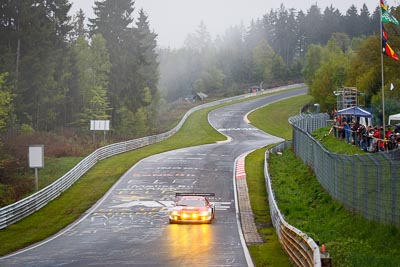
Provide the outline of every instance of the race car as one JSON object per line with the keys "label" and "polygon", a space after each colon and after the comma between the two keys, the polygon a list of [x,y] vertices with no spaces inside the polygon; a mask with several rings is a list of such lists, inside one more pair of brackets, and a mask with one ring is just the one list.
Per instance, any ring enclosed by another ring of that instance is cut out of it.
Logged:
{"label": "race car", "polygon": [[176,193],[176,200],[173,206],[169,212],[169,223],[206,223],[210,224],[215,216],[215,208],[214,203],[211,203],[208,199],[208,197],[215,197],[215,193]]}

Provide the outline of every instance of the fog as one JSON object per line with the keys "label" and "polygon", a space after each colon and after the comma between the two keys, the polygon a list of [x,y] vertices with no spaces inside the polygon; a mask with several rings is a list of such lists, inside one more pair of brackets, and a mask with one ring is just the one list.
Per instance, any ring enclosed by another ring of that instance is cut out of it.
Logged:
{"label": "fog", "polygon": [[[334,32],[346,32],[349,38],[372,35],[374,31],[370,22],[364,21],[349,25],[327,23],[323,25],[314,12],[308,12],[316,3],[322,16],[326,8],[338,9],[343,16],[354,5],[359,14],[366,0],[344,1],[323,0],[319,1],[311,0],[300,1],[296,0],[289,0],[281,2],[260,0],[239,1],[235,0],[135,0],[133,18],[137,20],[139,10],[143,9],[147,16],[150,27],[157,35],[159,74],[158,90],[162,98],[170,102],[189,97],[194,92],[200,92],[211,95],[228,96],[243,93],[249,86],[264,83],[265,87],[279,86],[284,82],[296,82],[302,80],[300,59],[304,58],[307,45],[312,43],[326,44]],[[94,0],[84,1],[72,0],[73,5],[71,15],[81,8],[88,18],[94,18],[93,8]],[[271,10],[282,16],[279,25],[270,25],[277,35],[271,34],[271,27],[267,31],[259,20],[266,16],[273,20],[270,15]],[[304,45],[293,38],[288,38],[292,29],[299,29],[301,22],[307,37],[308,43]],[[367,7],[371,16],[379,5],[378,0],[373,4],[369,0]],[[306,22],[300,18],[297,22],[296,11],[302,11],[307,16],[311,14]],[[292,20],[288,20],[286,14],[293,15]]]}
{"label": "fog", "polygon": [[[343,15],[351,5],[355,5],[359,11],[365,2],[371,14],[380,2],[376,1],[356,0],[351,1],[341,0],[331,1],[333,0],[305,0],[301,1],[295,0],[276,1],[256,0],[204,0],[200,1],[196,0],[135,0],[135,16],[142,7],[148,16],[151,28],[158,34],[158,42],[159,46],[164,47],[178,48],[182,46],[188,34],[194,32],[201,22],[205,24],[213,39],[218,35],[222,35],[229,27],[243,23],[246,27],[253,20],[260,18],[271,10],[279,8],[282,2],[285,8],[292,8],[306,12],[315,2],[320,7],[322,12],[326,7],[331,5],[340,10]],[[75,14],[77,10],[82,9],[88,18],[94,17],[92,6],[95,0],[70,0],[73,5],[71,9],[71,14]],[[398,1],[389,1],[389,5],[398,5]]]}

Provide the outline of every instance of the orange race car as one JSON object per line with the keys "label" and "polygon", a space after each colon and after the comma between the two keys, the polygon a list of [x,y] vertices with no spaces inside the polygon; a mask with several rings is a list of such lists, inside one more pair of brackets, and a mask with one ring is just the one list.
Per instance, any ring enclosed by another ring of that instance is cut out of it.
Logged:
{"label": "orange race car", "polygon": [[169,214],[169,223],[211,223],[215,216],[215,208],[214,203],[211,203],[208,199],[208,197],[215,197],[215,193],[176,193],[176,200],[174,206],[170,209]]}

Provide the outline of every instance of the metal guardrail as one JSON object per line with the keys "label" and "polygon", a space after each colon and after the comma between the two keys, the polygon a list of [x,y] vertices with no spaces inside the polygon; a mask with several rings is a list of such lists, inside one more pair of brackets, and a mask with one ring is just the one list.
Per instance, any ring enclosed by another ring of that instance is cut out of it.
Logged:
{"label": "metal guardrail", "polygon": [[251,96],[266,94],[305,86],[302,84],[296,85],[284,86],[273,89],[250,94],[241,95],[208,103],[194,107],[187,112],[177,126],[168,132],[157,135],[146,137],[118,143],[105,146],[98,149],[85,158],[63,176],[51,184],[37,192],[19,201],[4,207],[0,208],[0,230],[28,216],[43,207],[56,198],[73,184],[99,161],[115,155],[133,150],[162,141],[176,133],[182,126],[186,120],[193,112],[206,108],[233,101],[247,98]]}
{"label": "metal guardrail", "polygon": [[321,257],[319,248],[314,240],[298,229],[286,222],[277,205],[271,183],[271,181],[268,170],[268,162],[269,154],[272,152],[282,151],[286,146],[290,146],[290,142],[284,142],[265,152],[264,168],[264,172],[266,187],[268,194],[268,200],[269,202],[272,221],[278,235],[280,242],[294,264],[296,266],[321,267]]}

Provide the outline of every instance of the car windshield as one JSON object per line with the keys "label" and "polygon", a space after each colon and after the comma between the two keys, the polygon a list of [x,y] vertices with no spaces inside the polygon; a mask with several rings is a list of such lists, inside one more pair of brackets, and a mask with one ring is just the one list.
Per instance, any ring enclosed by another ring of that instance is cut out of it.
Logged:
{"label": "car windshield", "polygon": [[177,202],[177,206],[185,206],[198,207],[202,207],[206,206],[206,205],[204,200],[194,199],[184,199]]}

